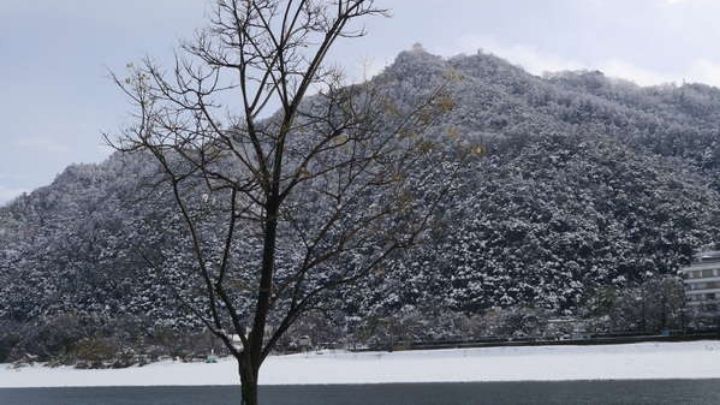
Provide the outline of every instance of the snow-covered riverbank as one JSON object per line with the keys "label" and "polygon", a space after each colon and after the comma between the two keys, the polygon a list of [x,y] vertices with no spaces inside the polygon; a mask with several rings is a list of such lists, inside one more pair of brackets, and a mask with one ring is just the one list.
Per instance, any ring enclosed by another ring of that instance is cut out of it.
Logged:
{"label": "snow-covered riverbank", "polygon": [[[270,357],[261,370],[260,383],[267,385],[300,384],[352,384],[418,382],[533,381],[616,379],[687,379],[720,378],[720,341],[699,341],[674,343],[648,343],[595,346],[506,347],[426,351],[353,353],[341,351],[330,351]],[[235,361],[231,359],[223,359],[216,364],[167,362],[116,370],[79,370],[67,367],[51,368],[36,366],[13,370],[9,365],[0,365],[0,387],[110,386],[187,385],[229,385],[238,383]]]}

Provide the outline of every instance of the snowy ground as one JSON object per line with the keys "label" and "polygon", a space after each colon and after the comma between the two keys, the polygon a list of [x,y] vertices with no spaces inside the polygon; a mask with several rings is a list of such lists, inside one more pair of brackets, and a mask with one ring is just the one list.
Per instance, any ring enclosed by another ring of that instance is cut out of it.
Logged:
{"label": "snowy ground", "polygon": [[[687,379],[720,378],[720,341],[700,341],[675,343],[645,343],[618,345],[584,346],[506,347],[425,351],[352,353],[340,351],[331,351],[272,357],[267,360],[261,372],[260,383],[267,385],[300,384],[342,384],[432,382],[590,380],[601,379]],[[0,387],[104,386],[193,385],[229,385],[238,383],[235,361],[231,359],[223,359],[218,364],[165,362],[119,370],[79,370],[66,367],[54,368],[36,366],[14,370],[8,365],[0,365]]]}

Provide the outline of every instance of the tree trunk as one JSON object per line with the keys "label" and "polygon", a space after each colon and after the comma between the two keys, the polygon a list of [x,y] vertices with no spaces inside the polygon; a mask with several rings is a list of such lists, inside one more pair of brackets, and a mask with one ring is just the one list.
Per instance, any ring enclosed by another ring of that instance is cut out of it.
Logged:
{"label": "tree trunk", "polygon": [[258,368],[255,367],[247,361],[239,360],[239,372],[241,380],[242,405],[258,405]]}
{"label": "tree trunk", "polygon": [[247,347],[243,347],[243,355],[238,359],[242,388],[242,405],[258,405],[258,377],[260,367],[263,361],[262,357],[264,336],[267,315],[269,311],[273,277],[278,208],[277,195],[275,191],[266,208],[268,218],[264,230],[265,234],[261,274],[253,327],[248,337]]}

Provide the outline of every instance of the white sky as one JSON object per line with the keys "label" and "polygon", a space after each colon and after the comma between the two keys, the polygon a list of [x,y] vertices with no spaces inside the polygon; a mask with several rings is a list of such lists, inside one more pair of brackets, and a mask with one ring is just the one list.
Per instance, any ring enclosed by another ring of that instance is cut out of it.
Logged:
{"label": "white sky", "polygon": [[[211,0],[0,0],[0,144],[0,204],[23,192],[49,183],[69,163],[102,161],[110,152],[101,141],[101,131],[114,132],[126,121],[129,106],[107,77],[108,68],[122,73],[125,65],[148,54],[162,60],[169,58],[180,39],[187,38],[204,23]],[[643,85],[671,82],[694,81],[720,86],[720,23],[720,0],[376,0],[377,4],[394,10],[391,19],[378,18],[367,21],[369,37],[338,44],[333,57],[335,62],[345,67],[351,77],[359,78],[368,63],[372,74],[391,61],[398,52],[419,41],[430,52],[449,56],[461,53],[473,53],[480,48],[524,67],[533,73],[570,69],[600,69],[610,76],[626,78]]]}

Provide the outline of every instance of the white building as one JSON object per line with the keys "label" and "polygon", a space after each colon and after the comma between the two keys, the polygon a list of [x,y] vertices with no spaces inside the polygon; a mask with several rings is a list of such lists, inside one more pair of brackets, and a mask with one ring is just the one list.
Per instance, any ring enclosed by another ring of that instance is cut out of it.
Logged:
{"label": "white building", "polygon": [[697,254],[693,263],[680,269],[681,274],[683,275],[686,293],[687,303],[688,308],[696,311],[700,313],[720,313],[720,251],[704,251]]}

